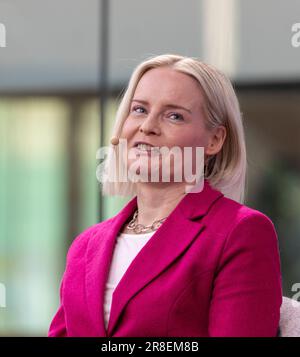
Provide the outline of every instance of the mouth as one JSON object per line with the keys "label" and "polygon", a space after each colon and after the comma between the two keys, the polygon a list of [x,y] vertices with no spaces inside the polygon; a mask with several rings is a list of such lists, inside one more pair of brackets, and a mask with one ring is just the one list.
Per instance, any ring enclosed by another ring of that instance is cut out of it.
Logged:
{"label": "mouth", "polygon": [[140,142],[135,142],[134,146],[133,146],[138,152],[145,153],[151,153],[151,152],[155,153],[159,153],[159,147],[156,147],[149,143],[138,141]]}

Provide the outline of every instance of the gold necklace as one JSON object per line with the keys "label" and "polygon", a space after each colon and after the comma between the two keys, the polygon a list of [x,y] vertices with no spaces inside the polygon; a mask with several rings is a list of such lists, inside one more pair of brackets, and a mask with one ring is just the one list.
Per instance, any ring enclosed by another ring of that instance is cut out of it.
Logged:
{"label": "gold necklace", "polygon": [[126,227],[127,229],[132,230],[137,234],[151,232],[156,230],[160,227],[163,222],[167,217],[161,218],[163,219],[156,220],[150,225],[146,226],[142,224],[138,224],[137,222],[138,210],[136,210],[131,221],[130,221]]}

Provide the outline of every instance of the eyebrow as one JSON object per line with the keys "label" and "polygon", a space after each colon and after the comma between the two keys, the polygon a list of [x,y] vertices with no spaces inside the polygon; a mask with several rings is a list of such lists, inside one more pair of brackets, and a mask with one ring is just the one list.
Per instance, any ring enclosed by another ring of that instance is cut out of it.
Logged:
{"label": "eyebrow", "polygon": [[[190,113],[191,114],[192,114],[191,110],[188,109],[184,107],[178,105],[172,104],[169,104],[165,105],[165,107],[172,108],[176,108],[184,110]],[[139,102],[144,104],[149,105],[149,103],[147,101],[138,99],[132,99],[132,102]]]}

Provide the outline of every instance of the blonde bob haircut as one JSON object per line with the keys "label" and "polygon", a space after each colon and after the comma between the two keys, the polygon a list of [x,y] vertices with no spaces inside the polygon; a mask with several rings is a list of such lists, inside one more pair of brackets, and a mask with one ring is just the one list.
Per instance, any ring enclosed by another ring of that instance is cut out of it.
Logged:
{"label": "blonde bob haircut", "polygon": [[[212,129],[222,125],[226,127],[226,137],[221,150],[216,154],[207,158],[209,159],[205,161],[204,177],[210,182],[211,186],[220,191],[227,197],[240,203],[244,203],[246,172],[246,149],[242,119],[237,97],[230,81],[224,74],[213,66],[202,62],[195,58],[171,54],[164,54],[148,58],[137,66],[132,74],[127,87],[123,95],[116,114],[116,118],[113,129],[112,136],[120,137],[123,125],[129,113],[131,102],[138,83],[142,76],[150,69],[161,67],[168,67],[191,76],[198,81],[203,93],[205,106],[204,110],[206,123],[205,124],[208,129]],[[102,194],[107,195],[132,196],[136,195],[135,182],[122,182],[115,178],[114,182],[104,181],[102,184]],[[104,166],[107,175],[117,175],[113,177],[118,177],[119,160],[117,146],[110,144],[108,156]],[[113,167],[113,158],[117,161],[116,167]]]}

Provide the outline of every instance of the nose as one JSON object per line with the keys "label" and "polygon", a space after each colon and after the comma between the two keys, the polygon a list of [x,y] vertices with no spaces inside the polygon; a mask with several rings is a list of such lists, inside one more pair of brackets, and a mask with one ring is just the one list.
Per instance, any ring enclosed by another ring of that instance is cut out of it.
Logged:
{"label": "nose", "polygon": [[149,135],[150,134],[154,134],[159,135],[161,131],[159,121],[157,117],[149,115],[142,123],[140,126],[139,131],[144,133],[145,134]]}

